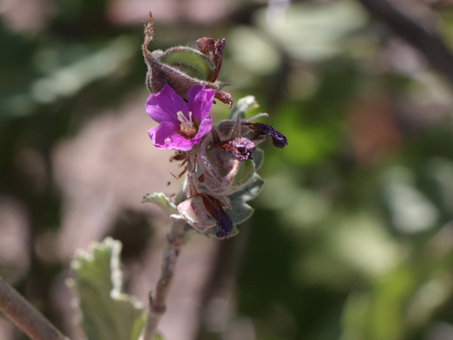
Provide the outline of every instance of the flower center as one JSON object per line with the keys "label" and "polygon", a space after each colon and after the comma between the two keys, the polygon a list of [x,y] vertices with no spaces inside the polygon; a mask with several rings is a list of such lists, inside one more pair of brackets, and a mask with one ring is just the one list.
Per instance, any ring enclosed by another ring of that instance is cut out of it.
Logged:
{"label": "flower center", "polygon": [[197,131],[197,129],[192,118],[192,112],[189,112],[189,118],[187,118],[180,110],[177,114],[178,120],[181,122],[180,127],[180,131],[185,135],[188,137],[192,137],[196,135]]}

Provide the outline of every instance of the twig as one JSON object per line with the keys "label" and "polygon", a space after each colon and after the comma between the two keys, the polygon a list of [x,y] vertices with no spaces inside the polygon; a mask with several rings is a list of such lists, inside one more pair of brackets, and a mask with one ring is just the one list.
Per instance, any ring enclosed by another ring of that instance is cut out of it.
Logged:
{"label": "twig", "polygon": [[65,336],[53,325],[34,307],[5,281],[0,276],[0,310],[19,328],[33,340],[69,340],[69,338]]}
{"label": "twig", "polygon": [[143,340],[152,340],[157,328],[160,319],[166,310],[166,301],[173,278],[177,261],[186,231],[185,230],[185,221],[177,220],[173,222],[172,227],[167,236],[161,270],[161,275],[156,285],[154,297],[150,294],[150,307],[144,333]]}
{"label": "twig", "polygon": [[446,77],[453,87],[453,54],[443,41],[440,35],[435,32],[430,32],[421,26],[414,20],[393,6],[385,0],[358,0],[369,12],[379,20],[384,22],[393,29],[395,33],[399,35],[425,55],[431,66]]}

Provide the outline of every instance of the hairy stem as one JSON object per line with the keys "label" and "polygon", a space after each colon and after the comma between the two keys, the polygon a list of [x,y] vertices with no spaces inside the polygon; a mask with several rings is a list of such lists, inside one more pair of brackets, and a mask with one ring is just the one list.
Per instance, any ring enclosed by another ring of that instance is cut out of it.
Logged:
{"label": "hairy stem", "polygon": [[167,235],[161,270],[161,275],[156,285],[154,296],[150,295],[150,307],[144,333],[143,340],[152,340],[157,328],[160,319],[166,311],[166,302],[168,294],[174,275],[176,264],[186,231],[185,230],[185,221],[177,220],[173,222],[171,229]]}
{"label": "hairy stem", "polygon": [[69,340],[69,338],[65,336],[53,325],[34,307],[13,288],[5,281],[0,276],[0,310],[19,328],[33,340]]}

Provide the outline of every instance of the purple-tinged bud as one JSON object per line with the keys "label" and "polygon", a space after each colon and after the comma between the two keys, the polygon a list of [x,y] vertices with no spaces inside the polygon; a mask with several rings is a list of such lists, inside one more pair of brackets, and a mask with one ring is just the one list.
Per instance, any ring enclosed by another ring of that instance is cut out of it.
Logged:
{"label": "purple-tinged bud", "polygon": [[177,208],[180,214],[188,224],[198,231],[202,233],[206,232],[217,224],[217,220],[207,211],[202,195],[197,195],[187,199],[178,205]]}
{"label": "purple-tinged bud", "polygon": [[221,202],[213,197],[205,194],[200,194],[187,199],[178,205],[177,208],[180,214],[186,222],[199,232],[206,234],[212,227],[217,226],[219,229],[216,236],[220,238],[228,238],[233,228],[233,223],[223,209]]}
{"label": "purple-tinged bud", "polygon": [[148,49],[148,45],[153,39],[153,20],[151,12],[149,14],[149,23],[145,25],[145,38],[142,48],[144,58],[148,68],[146,80],[146,84],[151,93],[159,93],[167,83],[178,95],[186,99],[188,90],[195,85],[202,85],[209,89],[215,90],[215,98],[226,104],[231,108],[233,101],[230,94],[221,90],[227,85],[216,81],[222,62],[223,55],[222,51],[225,44],[224,40],[215,41],[210,38],[203,38],[199,39],[198,46],[199,50],[184,46],[173,47],[165,51],[158,50],[151,52]]}
{"label": "purple-tinged bud", "polygon": [[201,144],[197,154],[200,167],[202,174],[199,179],[201,187],[201,191],[204,192],[222,195],[229,195],[239,190],[251,180],[255,171],[254,164],[252,160],[247,160],[246,156],[241,156],[240,152],[237,157],[243,157],[244,161],[240,161],[233,153],[227,152],[216,144],[212,144],[212,139],[206,138]]}
{"label": "purple-tinged bud", "polygon": [[255,144],[246,138],[242,137],[238,137],[233,139],[229,140],[222,141],[215,146],[219,147],[225,151],[230,153],[241,162],[247,160],[252,159],[252,155],[255,150]]}
{"label": "purple-tinged bud", "polygon": [[211,216],[215,218],[217,222],[216,226],[220,229],[216,234],[217,237],[222,238],[228,238],[230,234],[233,229],[233,224],[230,218],[223,209],[221,203],[216,199],[210,196],[206,195],[202,195],[203,201],[205,205],[206,209]]}

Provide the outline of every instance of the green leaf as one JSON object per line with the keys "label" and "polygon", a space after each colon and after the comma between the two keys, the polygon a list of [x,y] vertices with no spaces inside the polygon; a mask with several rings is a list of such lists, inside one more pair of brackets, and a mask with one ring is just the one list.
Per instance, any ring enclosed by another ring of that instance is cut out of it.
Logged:
{"label": "green leaf", "polygon": [[241,190],[229,196],[228,196],[232,201],[235,200],[246,202],[251,200],[258,196],[265,182],[259,175],[255,173],[252,180]]}
{"label": "green leaf", "polygon": [[239,168],[229,188],[225,190],[225,194],[228,195],[242,190],[252,180],[255,173],[255,163],[251,160],[247,160],[240,163]]}
{"label": "green leaf", "polygon": [[147,194],[142,198],[141,203],[152,203],[160,207],[164,213],[168,214],[169,215],[174,214],[178,214],[178,211],[176,207],[166,195],[162,193],[154,193],[152,194]]}
{"label": "green leaf", "polygon": [[234,105],[229,114],[228,119],[232,120],[236,120],[238,115],[241,119],[245,119],[245,113],[249,111],[258,107],[260,107],[259,106],[254,96],[247,96],[238,100],[236,104]]}
{"label": "green leaf", "polygon": [[232,209],[227,209],[226,212],[231,219],[234,224],[238,224],[242,223],[246,220],[252,216],[254,210],[249,206],[246,202],[253,199],[258,195],[262,188],[265,182],[259,175],[255,173],[252,180],[241,190],[229,196],[231,201]]}
{"label": "green leaf", "polygon": [[264,160],[264,151],[260,148],[257,147],[253,153],[252,155],[254,163],[255,163],[255,169],[257,172],[260,168]]}
{"label": "green leaf", "polygon": [[88,252],[79,251],[71,265],[76,277],[68,283],[74,290],[77,296],[77,304],[81,313],[79,324],[84,331],[88,340],[137,340],[146,321],[146,314],[141,304],[132,297],[122,292],[122,272],[119,266],[119,259],[121,248],[121,243],[110,238],[106,238],[102,243],[93,243]]}
{"label": "green leaf", "polygon": [[[219,239],[224,239],[224,237],[219,238],[219,237],[216,236],[217,232],[220,230],[217,225],[211,229],[211,236],[214,236]],[[233,237],[236,236],[239,232],[238,227],[237,229],[236,225],[233,225],[233,230],[230,232],[229,237]]]}
{"label": "green leaf", "polygon": [[232,202],[232,208],[231,210],[229,209],[225,211],[235,225],[243,223],[253,215],[254,209],[249,205],[245,203],[238,200]]}

